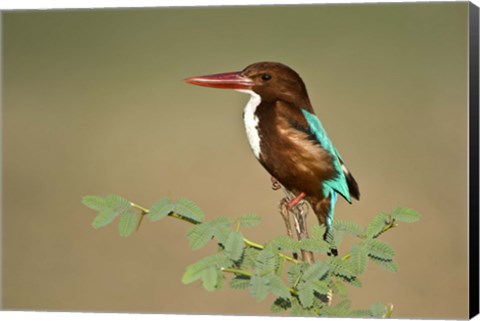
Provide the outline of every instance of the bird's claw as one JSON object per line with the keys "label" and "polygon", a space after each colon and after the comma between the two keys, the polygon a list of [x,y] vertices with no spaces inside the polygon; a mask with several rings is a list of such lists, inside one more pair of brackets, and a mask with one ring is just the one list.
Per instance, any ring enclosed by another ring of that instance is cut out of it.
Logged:
{"label": "bird's claw", "polygon": [[273,190],[279,190],[281,187],[280,183],[273,177],[271,177],[272,187]]}

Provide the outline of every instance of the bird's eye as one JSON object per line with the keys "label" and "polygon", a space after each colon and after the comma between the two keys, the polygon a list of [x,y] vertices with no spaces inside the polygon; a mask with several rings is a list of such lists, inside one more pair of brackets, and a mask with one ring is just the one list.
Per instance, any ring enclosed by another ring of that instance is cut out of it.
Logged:
{"label": "bird's eye", "polygon": [[261,76],[262,80],[267,81],[271,79],[272,78],[270,74],[264,73],[266,74],[264,74]]}

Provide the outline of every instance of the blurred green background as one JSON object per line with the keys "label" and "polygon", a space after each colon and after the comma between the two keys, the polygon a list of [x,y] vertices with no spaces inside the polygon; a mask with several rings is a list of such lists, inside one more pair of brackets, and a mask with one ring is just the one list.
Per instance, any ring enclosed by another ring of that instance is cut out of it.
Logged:
{"label": "blurred green background", "polygon": [[181,80],[189,76],[238,70],[253,62],[267,60],[283,62],[298,71],[306,83],[316,111],[360,185],[362,200],[351,205],[340,199],[335,215],[365,225],[380,211],[388,211],[397,206],[413,207],[423,215],[419,224],[402,224],[384,237],[396,250],[400,272],[391,274],[371,264],[362,279],[364,287],[350,290],[354,308],[367,308],[374,302],[393,303],[396,318],[466,318],[468,309],[467,246],[467,2],[454,3],[376,4],[90,10],[62,10],[3,12],[3,24],[3,309],[25,310],[100,311],[211,314],[268,315],[271,297],[257,305],[246,291],[205,292],[199,283],[186,286],[180,282],[185,267],[215,249],[213,245],[202,252],[190,252],[186,237],[187,225],[173,220],[143,224],[140,232],[127,239],[120,238],[114,225],[96,232],[90,225],[95,213],[80,205],[83,195],[117,193],[147,207],[162,196],[186,197],[198,203],[210,217],[258,212],[263,218],[261,227],[245,230],[247,237],[262,243],[285,231],[276,209],[282,193],[271,191],[269,176],[251,155],[242,124],[242,109],[248,99],[244,94],[185,85]]}

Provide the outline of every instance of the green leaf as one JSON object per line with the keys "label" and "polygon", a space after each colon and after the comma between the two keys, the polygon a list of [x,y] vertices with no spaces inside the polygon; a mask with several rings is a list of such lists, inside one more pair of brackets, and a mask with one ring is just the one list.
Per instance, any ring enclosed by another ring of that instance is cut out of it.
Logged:
{"label": "green leaf", "polygon": [[192,226],[188,231],[187,234],[189,242],[189,245],[192,250],[197,250],[204,247],[213,238],[214,232],[210,224],[206,223],[203,223]]}
{"label": "green leaf", "polygon": [[372,303],[371,310],[372,316],[375,318],[383,318],[385,315],[387,311],[387,310],[384,304],[378,303],[374,303],[373,305]]}
{"label": "green leaf", "polygon": [[319,240],[324,241],[323,237],[327,230],[325,225],[323,224],[320,225],[316,224],[317,225],[313,225],[311,231],[311,239]]}
{"label": "green leaf", "polygon": [[370,257],[374,257],[383,260],[393,260],[393,258],[395,254],[394,250],[387,244],[377,239],[368,239],[362,242],[362,243],[367,252]]}
{"label": "green leaf", "polygon": [[287,278],[289,282],[292,286],[295,286],[296,284],[300,279],[301,278],[304,266],[307,266],[307,264],[296,264],[290,266],[287,273]]}
{"label": "green leaf", "polygon": [[154,203],[151,207],[147,216],[152,222],[157,221],[167,216],[174,210],[175,206],[175,204],[171,202],[169,198],[167,197],[163,197]]}
{"label": "green leaf", "polygon": [[208,267],[210,268],[203,269],[200,274],[200,277],[202,281],[204,288],[208,291],[214,291],[216,288],[217,283],[218,279],[218,273],[222,273],[219,271],[214,267]]}
{"label": "green leaf", "polygon": [[272,245],[278,249],[288,251],[295,253],[301,252],[300,251],[300,243],[297,241],[291,238],[286,235],[280,235],[276,237],[271,241]]}
{"label": "green leaf", "polygon": [[289,288],[285,284],[277,275],[273,274],[272,274],[268,276],[268,286],[269,290],[277,296],[277,297],[290,298],[291,296]]}
{"label": "green leaf", "polygon": [[325,306],[323,310],[322,308],[323,315],[327,316],[340,317],[349,317],[351,313],[350,307],[352,303],[347,299],[345,299],[338,304],[334,306]]}
{"label": "green leaf", "polygon": [[231,280],[229,284],[232,289],[236,289],[241,290],[248,288],[250,285],[250,278],[242,276],[237,276]]}
{"label": "green leaf", "polygon": [[336,308],[344,310],[349,310],[351,307],[351,301],[349,299],[345,299],[343,300],[336,305]]}
{"label": "green leaf", "polygon": [[420,218],[420,214],[416,211],[412,209],[408,208],[395,208],[392,212],[392,216],[395,220],[403,222],[412,223],[418,221]]}
{"label": "green leaf", "polygon": [[382,212],[377,215],[374,218],[367,227],[366,230],[366,236],[369,238],[373,238],[377,237],[390,222],[390,219],[387,213]]}
{"label": "green leaf", "polygon": [[260,223],[261,219],[258,215],[254,214],[242,214],[238,219],[238,223],[242,226],[251,227],[256,225]]}
{"label": "green leaf", "polygon": [[222,252],[220,252],[213,255],[205,257],[198,261],[188,266],[182,278],[182,283],[187,284],[191,283],[200,278],[202,278],[202,274],[205,269],[208,269],[213,267],[217,269],[230,267],[232,264],[231,260]]}
{"label": "green leaf", "polygon": [[230,217],[224,216],[218,216],[214,218],[209,222],[209,223],[216,227],[217,226],[225,226],[230,227],[228,226],[232,225],[234,220]]}
{"label": "green leaf", "polygon": [[105,209],[106,209],[106,200],[101,197],[94,195],[87,195],[89,196],[84,196],[82,199],[82,203],[89,208],[97,211],[101,211]]}
{"label": "green leaf", "polygon": [[110,209],[121,211],[123,211],[130,208],[131,206],[131,202],[121,196],[115,194],[111,194],[107,196],[105,200],[107,205]]}
{"label": "green leaf", "polygon": [[311,239],[307,239],[301,240],[299,242],[300,248],[306,251],[309,251],[322,253],[326,253],[330,250],[330,245],[322,239],[317,239],[309,238]]}
{"label": "green leaf", "polygon": [[260,252],[258,250],[248,247],[244,250],[241,263],[240,268],[245,269],[253,268],[255,266],[257,257]]}
{"label": "green leaf", "polygon": [[353,236],[362,236],[364,232],[364,229],[358,225],[350,221],[347,221],[335,219],[333,222],[332,227],[335,230],[343,231]]}
{"label": "green leaf", "polygon": [[271,306],[271,311],[275,313],[277,313],[285,311],[291,308],[292,305],[290,299],[288,299],[281,297],[277,297],[277,298],[273,303]]}
{"label": "green leaf", "polygon": [[362,282],[357,278],[359,277],[356,277],[352,279],[349,279],[349,285],[359,288],[362,286]]}
{"label": "green leaf", "polygon": [[287,262],[286,258],[282,256],[278,256],[278,263],[276,267],[275,273],[279,276],[283,274],[285,266],[286,261]]}
{"label": "green leaf", "polygon": [[331,317],[339,317],[339,316],[341,313],[341,311],[340,311],[333,306],[327,306],[329,305],[325,306],[324,306],[322,310],[322,316]]}
{"label": "green leaf", "polygon": [[301,282],[298,287],[298,296],[300,300],[301,305],[305,308],[309,308],[313,305],[314,293],[313,285],[311,283],[307,282]]}
{"label": "green leaf", "polygon": [[100,212],[94,219],[92,223],[92,227],[96,229],[103,227],[111,223],[120,213],[112,210],[110,209],[105,209]]}
{"label": "green leaf", "polygon": [[103,227],[109,224],[118,216],[122,213],[130,209],[131,207],[130,202],[124,198],[120,196],[111,194],[107,196],[105,200],[105,206],[98,215],[97,215],[91,225],[96,229]]}
{"label": "green leaf", "polygon": [[124,237],[128,237],[137,228],[139,220],[140,220],[140,215],[136,213],[133,209],[128,209],[127,211],[123,212],[120,215],[119,226],[119,232],[120,236]]}
{"label": "green leaf", "polygon": [[203,211],[193,202],[185,198],[182,198],[178,199],[175,205],[174,211],[178,214],[182,216],[193,220],[197,222],[202,222],[204,219],[205,215]]}
{"label": "green leaf", "polygon": [[350,259],[352,266],[355,270],[357,274],[361,274],[365,272],[367,266],[368,254],[364,247],[358,244],[354,244],[352,247],[351,252],[351,257]]}
{"label": "green leaf", "polygon": [[233,219],[229,217],[224,217],[220,216],[213,219],[209,222],[208,223],[212,228],[213,233],[214,237],[218,240],[219,243],[224,244],[225,244],[226,241],[232,230],[231,229],[231,224],[233,223]]}
{"label": "green leaf", "polygon": [[244,249],[244,245],[243,236],[241,232],[235,231],[230,233],[225,243],[225,252],[227,256],[231,259],[235,261],[238,261],[241,257]]}
{"label": "green leaf", "polygon": [[330,234],[332,238],[332,240],[330,244],[330,247],[337,248],[342,244],[345,233],[344,231],[338,230],[330,230],[328,234]]}
{"label": "green leaf", "polygon": [[315,280],[311,282],[313,289],[320,294],[324,295],[328,295],[330,290],[328,282],[327,282],[323,280]]}
{"label": "green leaf", "polygon": [[313,305],[311,309],[314,311],[317,311],[317,316],[323,316],[322,310],[325,305],[333,293],[329,291],[329,294],[322,294],[320,293],[315,290],[315,286],[312,282],[312,286],[314,287],[314,296]]}
{"label": "green leaf", "polygon": [[340,297],[345,298],[348,294],[348,290],[345,284],[345,283],[338,279],[332,283],[332,289],[334,293],[339,295]]}
{"label": "green leaf", "polygon": [[275,271],[278,263],[278,258],[277,254],[267,249],[263,249],[259,254],[256,259],[255,269],[256,273],[260,275],[264,275]]}
{"label": "green leaf", "polygon": [[314,316],[316,317],[318,316],[313,309],[308,309],[303,307],[299,300],[292,298],[291,303],[292,301],[291,308],[291,315],[294,316],[304,317],[308,316],[310,317]]}
{"label": "green leaf", "polygon": [[268,280],[267,277],[262,277],[258,275],[254,275],[250,280],[250,290],[251,294],[257,302],[264,300],[267,294],[269,289],[267,285]]}
{"label": "green leaf", "polygon": [[356,318],[364,318],[371,317],[372,315],[371,311],[369,310],[351,310],[348,315],[349,317]]}
{"label": "green leaf", "polygon": [[330,267],[330,271],[335,275],[343,277],[349,279],[354,278],[356,275],[355,271],[350,262],[337,257],[333,257],[335,258],[331,258],[326,262],[328,263]]}
{"label": "green leaf", "polygon": [[318,261],[307,267],[304,273],[303,274],[303,280],[305,280],[305,282],[311,282],[315,280],[318,280],[324,277],[329,270],[329,265],[324,262]]}
{"label": "green leaf", "polygon": [[224,287],[225,275],[222,271],[218,270],[217,271],[217,279],[215,287],[215,290],[222,290]]}
{"label": "green leaf", "polygon": [[375,257],[370,256],[371,261],[388,271],[391,272],[398,272],[399,268],[397,264],[393,261],[391,260],[385,260],[379,259]]}

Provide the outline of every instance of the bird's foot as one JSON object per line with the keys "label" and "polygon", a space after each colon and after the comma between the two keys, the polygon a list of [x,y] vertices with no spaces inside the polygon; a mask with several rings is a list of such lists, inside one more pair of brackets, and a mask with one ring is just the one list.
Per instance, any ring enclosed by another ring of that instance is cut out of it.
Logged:
{"label": "bird's foot", "polygon": [[272,176],[271,179],[272,184],[272,188],[273,190],[277,190],[281,188],[281,186],[277,179]]}
{"label": "bird's foot", "polygon": [[289,210],[296,206],[298,204],[305,198],[306,194],[303,192],[302,192],[294,198],[289,201],[287,205],[287,207]]}

